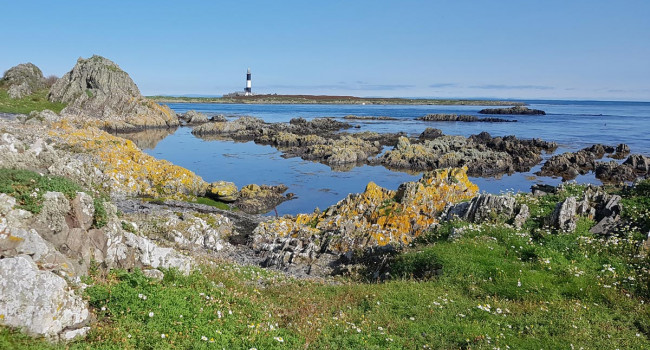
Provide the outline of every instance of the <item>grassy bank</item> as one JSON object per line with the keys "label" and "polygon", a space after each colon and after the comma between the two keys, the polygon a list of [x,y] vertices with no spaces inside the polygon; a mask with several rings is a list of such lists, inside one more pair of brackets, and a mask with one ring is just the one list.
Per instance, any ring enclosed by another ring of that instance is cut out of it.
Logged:
{"label": "grassy bank", "polygon": [[50,102],[47,98],[48,90],[46,89],[36,92],[29,96],[19,99],[14,99],[10,98],[7,92],[7,89],[0,87],[0,113],[28,114],[32,111],[41,111],[47,109],[54,111],[55,113],[59,113],[65,106],[66,104]]}
{"label": "grassy bank", "polygon": [[[564,234],[545,227],[542,218],[555,204],[555,200],[582,193],[582,186],[568,187],[548,200],[520,195],[517,200],[529,204],[532,216],[519,231],[496,217],[491,222],[478,225],[459,221],[446,223],[425,235],[414,244],[391,258],[392,280],[372,283],[361,276],[325,281],[298,280],[267,270],[224,263],[205,265],[188,276],[167,270],[163,281],[148,280],[141,272],[113,271],[106,275],[96,273],[85,281],[91,285],[84,293],[98,317],[87,339],[69,344],[70,349],[147,349],[170,348],[288,349],[303,348],[400,349],[404,348],[461,349],[571,349],[647,349],[650,345],[650,290],[649,259],[640,254],[642,234],[650,229],[646,216],[649,206],[646,193],[650,180],[633,190],[623,191],[624,201],[635,206],[622,215],[631,224],[612,238],[596,237],[588,231],[594,222],[587,218],[581,218],[574,233]],[[14,331],[0,328],[0,348],[64,348],[26,337]]]}
{"label": "grassy bank", "polygon": [[256,95],[252,96],[226,97],[182,97],[160,96],[149,96],[148,98],[160,103],[212,103],[235,104],[347,104],[402,105],[468,105],[491,106],[509,106],[524,105],[520,102],[489,100],[438,99],[418,99],[396,98],[364,98],[349,96],[330,96],[308,95]]}

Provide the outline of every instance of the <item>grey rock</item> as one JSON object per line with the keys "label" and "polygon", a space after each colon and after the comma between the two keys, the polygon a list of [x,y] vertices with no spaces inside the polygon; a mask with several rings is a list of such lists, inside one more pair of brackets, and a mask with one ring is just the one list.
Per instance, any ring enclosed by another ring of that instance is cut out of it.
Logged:
{"label": "grey rock", "polygon": [[545,176],[559,176],[566,180],[572,180],[580,174],[585,174],[596,169],[596,160],[600,159],[607,153],[613,152],[614,148],[610,146],[604,146],[600,144],[595,144],[591,146],[580,150],[576,152],[568,152],[554,156],[545,162],[540,171],[536,172],[536,175]]}
{"label": "grey rock", "polygon": [[516,215],[513,220],[513,225],[518,229],[520,229],[528,218],[530,217],[530,212],[528,207],[526,204],[522,204],[519,209],[518,213]]}
{"label": "grey rock", "polygon": [[16,199],[4,193],[0,193],[0,215],[5,215],[11,211],[16,204]]}
{"label": "grey rock", "polygon": [[637,174],[632,166],[628,164],[619,164],[614,160],[607,162],[600,162],[596,163],[595,170],[596,179],[597,178],[605,183],[621,183],[625,182],[632,181],[637,178]]}
{"label": "grey rock", "polygon": [[81,327],[81,328],[73,330],[64,331],[59,337],[60,340],[64,342],[68,342],[82,338],[85,338],[88,332],[90,331],[91,327]]}
{"label": "grey rock", "polygon": [[569,197],[561,202],[557,204],[555,209],[551,215],[549,224],[553,227],[560,230],[567,232],[571,232],[575,231],[576,226],[577,222],[576,210],[577,206],[577,202],[575,197]]}
{"label": "grey rock", "polygon": [[33,92],[27,82],[22,82],[24,83],[11,85],[11,86],[7,91],[10,98],[15,99],[20,99],[27,96],[32,94]]}
{"label": "grey rock", "polygon": [[490,194],[481,194],[466,202],[460,203],[448,208],[444,217],[445,220],[459,219],[473,223],[477,223],[496,220],[498,217],[507,220],[513,217],[515,212],[515,198],[511,196],[498,196]]}
{"label": "grey rock", "polygon": [[29,334],[54,337],[65,329],[74,329],[84,325],[90,315],[86,302],[69,288],[65,280],[51,272],[39,271],[37,266],[29,257],[20,256],[13,258],[0,259],[0,315],[4,315],[2,325],[24,329]]}
{"label": "grey rock", "polygon": [[618,222],[615,218],[611,217],[604,217],[604,218],[591,228],[590,231],[591,233],[599,235],[605,235],[609,234],[618,226]]}
{"label": "grey rock", "polygon": [[43,195],[43,206],[36,219],[37,221],[36,228],[45,239],[57,246],[65,243],[70,228],[67,223],[66,218],[71,208],[69,200],[61,192],[48,192]]}
{"label": "grey rock", "polygon": [[182,117],[182,120],[188,124],[193,125],[206,123],[209,121],[206,115],[200,112],[198,112],[194,110],[189,110],[191,111],[187,111]]}
{"label": "grey rock", "polygon": [[650,158],[643,155],[638,154],[634,154],[629,156],[623,164],[631,166],[636,172],[642,175],[646,174],[647,175],[650,171]]}
{"label": "grey rock", "polygon": [[133,80],[115,63],[103,57],[95,55],[87,59],[79,59],[73,69],[58,80],[51,88],[47,98],[51,101],[67,103],[67,107],[62,111],[62,115],[72,119],[80,119],[80,121],[96,121],[100,127],[114,131],[134,131],[147,128],[175,126],[179,124],[178,120],[173,112],[166,106],[159,105],[143,97]]}
{"label": "grey rock", "polygon": [[74,227],[77,227],[86,230],[90,229],[93,223],[94,214],[95,214],[94,202],[93,198],[89,195],[83,192],[77,192],[77,196],[71,201],[73,223]]}
{"label": "grey rock", "polygon": [[[22,96],[13,98],[21,98],[41,89],[45,88],[45,79],[42,72],[38,67],[31,63],[24,63],[13,67],[6,71],[4,75],[0,81],[0,85],[6,86],[11,90],[14,89],[14,93],[18,93]],[[9,94],[11,97],[12,92],[10,90]]]}
{"label": "grey rock", "polygon": [[427,128],[420,134],[419,139],[424,140],[431,140],[435,139],[444,135],[442,131],[442,130],[434,128]]}

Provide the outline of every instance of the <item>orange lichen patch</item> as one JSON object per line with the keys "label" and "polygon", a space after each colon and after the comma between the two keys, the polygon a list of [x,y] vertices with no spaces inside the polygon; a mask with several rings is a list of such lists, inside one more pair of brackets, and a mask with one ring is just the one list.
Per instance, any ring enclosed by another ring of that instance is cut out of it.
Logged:
{"label": "orange lichen patch", "polygon": [[181,199],[188,195],[199,195],[205,193],[207,185],[199,176],[184,168],[174,165],[167,161],[156,159],[142,152],[132,141],[113,136],[95,127],[79,129],[72,127],[66,121],[55,124],[50,136],[59,138],[61,142],[76,151],[88,153],[95,156],[96,162],[95,166],[106,174],[112,181],[112,189],[130,195],[139,195],[157,198],[161,197]]}
{"label": "orange lichen patch", "polygon": [[[397,244],[407,244],[430,228],[436,222],[436,217],[448,203],[454,203],[474,197],[478,191],[478,187],[469,181],[464,167],[454,169],[445,169],[425,174],[420,181],[402,184],[397,191],[387,190],[371,182],[363,193],[350,195],[322,213],[302,214],[292,220],[282,219],[269,223],[260,231],[284,236],[288,235],[313,234],[321,232],[335,232],[341,237],[352,243],[367,242],[363,237],[370,237],[375,244],[382,246],[390,243]],[[346,244],[341,240],[341,250],[351,249],[354,245]],[[308,226],[311,230],[304,230]]]}
{"label": "orange lichen patch", "polygon": [[296,220],[281,218],[274,220],[260,223],[256,229],[256,231],[271,234],[282,237],[289,236],[295,237],[302,236],[310,236],[321,232],[317,229],[309,226],[304,223],[304,218],[309,217],[311,215],[300,214]]}

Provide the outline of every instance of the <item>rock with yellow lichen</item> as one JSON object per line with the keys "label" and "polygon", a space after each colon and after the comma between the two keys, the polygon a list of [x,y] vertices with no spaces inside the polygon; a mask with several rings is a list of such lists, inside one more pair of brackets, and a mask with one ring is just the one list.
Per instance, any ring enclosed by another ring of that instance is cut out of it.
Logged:
{"label": "rock with yellow lichen", "polygon": [[[466,174],[467,168],[441,169],[424,175],[419,181],[404,183],[395,191],[385,189],[370,182],[363,193],[350,195],[323,212],[315,212],[311,214],[301,214],[293,218],[287,217],[268,222],[261,223],[254,232],[253,248],[266,259],[265,265],[292,270],[312,271],[314,265],[319,266],[318,272],[334,272],[333,268],[323,270],[323,266],[330,266],[353,251],[389,245],[397,246],[409,243],[437,223],[437,218],[447,204],[454,203],[474,197],[478,190],[477,186],[470,182]],[[297,267],[295,261],[300,261],[301,265]],[[296,260],[296,256],[302,256],[302,259]]]}
{"label": "rock with yellow lichen", "polygon": [[159,160],[144,153],[131,141],[120,138],[94,127],[79,129],[65,122],[55,123],[53,129],[49,132],[49,136],[57,140],[58,146],[74,152],[90,155],[94,164],[108,179],[106,186],[115,196],[142,196],[156,198],[164,197],[166,198],[183,199],[189,196],[204,195],[208,184],[200,177],[186,169],[172,164],[165,160]]}
{"label": "rock with yellow lichen", "polygon": [[175,126],[179,124],[177,117],[167,106],[162,106],[143,97],[136,85],[126,72],[113,62],[103,57],[95,55],[87,59],[80,58],[71,71],[67,73],[53,85],[48,95],[49,101],[66,103],[67,107],[61,112],[62,116],[82,124],[94,125],[100,128],[115,131],[134,131],[143,129]]}
{"label": "rock with yellow lichen", "polygon": [[236,185],[232,182],[221,181],[217,181],[210,184],[207,188],[206,195],[215,199],[226,202],[231,202],[235,201],[238,197],[238,189]]}

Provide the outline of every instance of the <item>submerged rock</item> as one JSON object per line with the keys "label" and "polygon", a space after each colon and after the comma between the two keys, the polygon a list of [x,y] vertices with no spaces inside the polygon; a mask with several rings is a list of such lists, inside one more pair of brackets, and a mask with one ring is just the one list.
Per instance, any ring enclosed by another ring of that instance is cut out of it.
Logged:
{"label": "submerged rock", "polygon": [[103,57],[95,55],[87,59],[79,58],[76,65],[53,85],[48,95],[49,101],[67,103],[67,107],[60,113],[64,116],[76,120],[90,122],[101,128],[116,131],[135,131],[148,128],[176,126],[179,122],[174,113],[166,106],[162,106],[143,97],[138,88],[129,75],[113,62]]}

